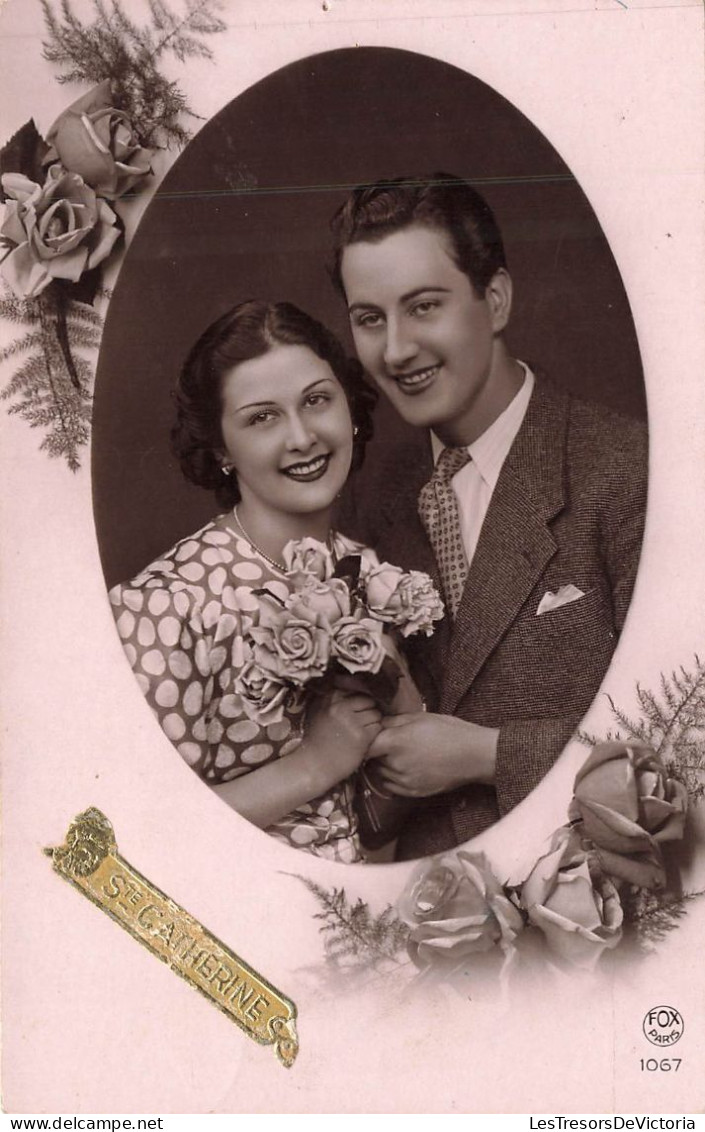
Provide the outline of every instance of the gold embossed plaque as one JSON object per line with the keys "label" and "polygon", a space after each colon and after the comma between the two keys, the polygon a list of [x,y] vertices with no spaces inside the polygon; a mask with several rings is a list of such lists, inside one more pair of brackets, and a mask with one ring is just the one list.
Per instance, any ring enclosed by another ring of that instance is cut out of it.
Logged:
{"label": "gold embossed plaque", "polygon": [[298,1051],[295,1004],[263,978],[189,914],[144,877],[118,854],[112,825],[102,812],[94,807],[78,815],[70,826],[63,846],[44,850],[52,858],[54,869],[83,893],[148,949],[210,1000],[258,1043],[272,1046],[284,1066],[291,1067]]}

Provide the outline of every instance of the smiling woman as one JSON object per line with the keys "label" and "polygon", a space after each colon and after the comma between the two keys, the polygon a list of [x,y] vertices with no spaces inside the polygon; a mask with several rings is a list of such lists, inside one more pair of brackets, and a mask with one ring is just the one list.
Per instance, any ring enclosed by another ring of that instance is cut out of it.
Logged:
{"label": "smiling woman", "polygon": [[[355,553],[365,558],[367,570],[377,567],[375,556],[331,530],[331,506],[345,483],[356,448],[359,455],[370,432],[369,408],[375,397],[363,386],[359,366],[348,360],[332,334],[291,304],[248,303],[234,307],[205,331],[188,355],[176,390],[178,421],[172,438],[186,477],[201,487],[215,487],[222,502],[237,505],[173,547],[131,581],[112,588],[110,596],[123,646],[141,687],[168,737],[182,756],[239,813],[287,843],[341,862],[361,859],[353,802],[353,776],[379,730],[380,712],[369,695],[327,687],[305,711],[302,695],[288,696],[282,672],[294,670],[301,689],[305,677],[322,675],[326,636],[319,616],[307,618],[307,596],[291,592],[291,570],[306,573],[297,548],[315,546],[324,560],[315,594],[321,609],[332,600],[338,617],[348,611],[342,583],[323,585],[338,560]],[[277,635],[278,668],[263,667],[247,640],[262,644],[256,633]],[[272,624],[277,610],[289,605],[293,596],[298,603],[287,626]],[[263,613],[259,595],[267,589],[276,610]]]}
{"label": "smiling woman", "polygon": [[255,535],[260,546],[270,546],[275,554],[283,530],[292,529],[292,537],[301,537],[301,518],[305,516],[306,534],[324,540],[329,532],[331,491],[335,497],[344,484],[351,464],[353,437],[350,413],[343,389],[327,363],[303,346],[277,346],[266,355],[238,365],[224,380],[222,392],[223,408],[222,431],[227,462],[222,470],[236,475],[241,502],[237,518]]}

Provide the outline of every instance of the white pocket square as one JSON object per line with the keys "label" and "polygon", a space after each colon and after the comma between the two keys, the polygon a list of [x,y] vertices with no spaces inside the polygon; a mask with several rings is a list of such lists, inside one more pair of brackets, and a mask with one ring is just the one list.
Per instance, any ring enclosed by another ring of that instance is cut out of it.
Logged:
{"label": "white pocket square", "polygon": [[568,584],[563,586],[555,593],[551,591],[547,591],[541,600],[536,611],[537,616],[575,601],[585,596],[584,592],[572,584]]}

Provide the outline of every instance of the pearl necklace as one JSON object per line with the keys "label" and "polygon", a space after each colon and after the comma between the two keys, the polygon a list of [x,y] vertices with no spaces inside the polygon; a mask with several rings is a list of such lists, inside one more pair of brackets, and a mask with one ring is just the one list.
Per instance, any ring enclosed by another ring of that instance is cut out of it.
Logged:
{"label": "pearl necklace", "polygon": [[[244,527],[239,517],[237,505],[233,510],[233,516],[239,531],[249,544],[253,550],[271,566],[276,571],[281,574],[286,574],[286,568],[280,563],[273,559],[262,550],[254,541]],[[335,562],[336,556],[332,536],[329,532],[326,544]]]}
{"label": "pearl necklace", "polygon": [[233,516],[239,530],[254,551],[270,565],[275,570],[279,573],[285,573],[285,567],[280,563],[270,557],[255,543],[242,524],[238,514],[237,505],[233,511]]}

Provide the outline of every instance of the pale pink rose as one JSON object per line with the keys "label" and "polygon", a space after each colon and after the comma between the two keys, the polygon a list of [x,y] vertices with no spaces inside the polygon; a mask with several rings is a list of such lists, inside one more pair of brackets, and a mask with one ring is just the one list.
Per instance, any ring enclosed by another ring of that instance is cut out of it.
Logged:
{"label": "pale pink rose", "polygon": [[312,575],[320,581],[325,581],[332,577],[334,570],[334,563],[330,549],[323,543],[315,539],[308,537],[300,540],[292,540],[285,545],[283,552],[283,560],[288,572],[294,574],[300,573]]}
{"label": "pale pink rose", "polygon": [[617,890],[581,847],[579,838],[572,828],[563,827],[554,834],[549,851],[539,859],[521,887],[520,901],[531,923],[543,933],[549,951],[562,962],[582,967],[592,968],[606,949],[615,948],[621,939],[623,914]]}
{"label": "pale pink rose", "polygon": [[391,596],[395,593],[404,574],[401,568],[388,563],[380,563],[373,566],[363,574],[367,595],[368,608],[382,611],[386,610]]}
{"label": "pale pink rose", "polygon": [[683,835],[688,798],[685,785],[667,776],[667,770],[652,748],[639,743],[605,742],[596,745],[576,776],[571,816],[582,820],[584,834],[598,845],[613,852],[628,854],[643,845],[645,831],[657,842],[680,839]]}
{"label": "pale pink rose", "polygon": [[273,674],[264,670],[255,658],[245,664],[236,677],[234,683],[235,690],[241,697],[244,710],[250,719],[265,725],[281,722],[287,705],[291,697],[291,689]]}
{"label": "pale pink rose", "polygon": [[660,846],[652,840],[647,847],[640,851],[633,850],[630,854],[618,854],[595,844],[591,851],[598,859],[603,873],[616,881],[623,881],[640,888],[649,889],[662,888],[666,882],[666,870]]}
{"label": "pale pink rose", "polygon": [[373,569],[365,576],[366,602],[371,614],[383,622],[397,626],[405,637],[421,631],[429,636],[433,631],[433,622],[443,617],[443,605],[428,575],[418,571],[405,572],[389,563],[383,563]]}
{"label": "pale pink rose", "polygon": [[151,170],[151,161],[155,151],[142,147],[129,119],[125,113],[112,107],[110,81],[106,80],[76,101],[59,116],[47,133],[47,141],[52,144],[47,161],[59,160],[67,170],[77,174],[101,196],[114,200],[135,187]]}
{"label": "pale pink rose", "polygon": [[324,675],[330,656],[329,633],[318,617],[304,607],[296,616],[288,609],[280,607],[273,601],[265,601],[260,604],[258,624],[250,629],[248,634],[254,645],[253,656],[256,663],[282,681],[289,681],[296,685],[303,685],[312,679]]}
{"label": "pale pink rose", "polygon": [[77,174],[65,172],[60,165],[52,165],[48,171],[45,184],[40,186],[21,174],[9,173],[2,176],[2,186],[8,197],[0,238],[10,249],[0,265],[0,270],[11,287],[20,298],[35,298],[56,278],[76,283],[84,272],[97,266],[109,255],[120,234],[114,213]]}
{"label": "pale pink rose", "polygon": [[383,624],[370,618],[345,617],[332,626],[331,654],[348,672],[355,673],[365,672],[376,673],[380,670],[386,655],[383,643]]}
{"label": "pale pink rose", "polygon": [[341,619],[350,615],[350,595],[347,585],[341,579],[331,578],[326,582],[320,582],[312,575],[301,574],[297,577],[295,590],[286,601],[286,608],[295,616],[314,619],[320,625],[331,626]]}
{"label": "pale pink rose", "polygon": [[471,956],[499,947],[507,953],[513,948],[516,937],[523,927],[522,916],[508,898],[489,866],[484,854],[461,850],[424,860],[413,873],[398,903],[398,916],[411,928],[408,946],[410,957],[420,969],[436,968],[442,974],[454,971]]}
{"label": "pale pink rose", "polygon": [[663,842],[683,837],[688,798],[685,785],[667,776],[666,768],[652,749],[642,744],[628,744],[621,742],[606,742],[596,745],[576,777],[573,798],[569,812],[571,819],[580,822],[580,835],[593,843],[606,873],[640,887],[659,887],[665,883],[665,870],[660,847]]}

